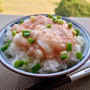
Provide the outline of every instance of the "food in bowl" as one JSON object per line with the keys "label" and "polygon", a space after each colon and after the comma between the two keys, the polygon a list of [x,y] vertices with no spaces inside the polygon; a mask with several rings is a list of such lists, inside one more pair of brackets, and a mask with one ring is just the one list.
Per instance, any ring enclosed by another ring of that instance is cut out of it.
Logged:
{"label": "food in bowl", "polygon": [[85,41],[84,42],[84,37],[81,35],[79,30],[73,28],[73,26],[71,22],[67,22],[64,20],[59,16],[54,16],[50,15],[46,16],[40,15],[36,15],[38,16],[31,16],[31,17],[24,20],[22,20],[17,24],[15,24],[7,29],[7,32],[4,39],[4,43],[2,47],[1,46],[2,53],[3,51],[7,58],[8,57],[11,63],[14,67],[28,72],[37,73],[52,73],[57,72],[68,69],[83,59],[83,49]]}

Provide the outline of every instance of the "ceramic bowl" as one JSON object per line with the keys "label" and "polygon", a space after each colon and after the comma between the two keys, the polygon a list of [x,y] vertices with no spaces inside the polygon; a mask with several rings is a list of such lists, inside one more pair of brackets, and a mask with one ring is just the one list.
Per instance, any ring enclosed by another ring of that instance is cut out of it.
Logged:
{"label": "ceramic bowl", "polygon": [[[85,44],[83,50],[83,60],[80,61],[76,64],[70,68],[69,68],[66,70],[60,71],[55,73],[45,74],[39,74],[28,72],[21,70],[20,70],[16,68],[11,65],[9,60],[5,57],[4,53],[0,50],[0,61],[4,66],[13,71],[22,75],[36,77],[45,77],[43,78],[48,77],[52,77],[64,75],[72,72],[76,70],[82,66],[84,63],[85,65],[85,63],[88,59],[90,55],[90,39],[89,34],[85,29],[85,28],[81,26],[81,25],[74,21],[70,19],[63,17],[61,18],[67,22],[72,22],[74,30],[75,29],[79,29],[81,33],[81,34],[84,38],[85,40]],[[24,19],[22,20],[24,20],[28,18],[30,18],[30,16],[27,16],[23,17],[12,22],[8,24],[1,30],[0,35],[0,48],[2,46],[3,42],[3,40],[7,31],[7,28],[13,26],[14,24],[18,24],[20,20]],[[43,15],[48,16],[46,14]]]}

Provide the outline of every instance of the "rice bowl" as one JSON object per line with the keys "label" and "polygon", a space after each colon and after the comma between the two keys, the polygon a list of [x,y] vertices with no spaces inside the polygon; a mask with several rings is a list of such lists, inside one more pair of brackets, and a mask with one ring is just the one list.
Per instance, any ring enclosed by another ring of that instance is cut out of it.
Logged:
{"label": "rice bowl", "polygon": [[[15,24],[10,27],[8,27],[5,37],[4,37],[4,42],[3,45],[1,47],[3,47],[4,44],[7,44],[8,43],[8,41],[11,41],[10,44],[7,50],[7,49],[4,51],[4,54],[6,55],[7,58],[10,58],[8,60],[10,60],[11,64],[13,66],[19,69],[23,70],[28,72],[37,73],[37,74],[40,73],[40,74],[56,73],[56,72],[60,72],[64,70],[66,70],[70,68],[79,62],[83,59],[84,55],[83,55],[83,48],[84,48],[86,42],[85,42],[85,40],[81,33],[77,35],[76,35],[77,32],[75,31],[76,29],[74,29],[74,27],[71,24],[70,22],[68,23],[68,22],[60,18],[60,19],[57,20],[59,21],[62,20],[63,21],[63,24],[60,23],[60,24],[56,22],[53,22],[53,18],[48,17],[40,15],[39,16],[34,16],[34,17],[32,16],[32,18],[27,18],[23,21],[23,23],[21,23],[20,22],[18,24]],[[35,23],[35,19],[38,20],[37,18],[39,17],[40,23],[36,24],[34,27],[29,25],[32,25],[32,23],[30,23],[31,22]],[[30,34],[30,36],[26,36],[25,37],[23,36],[23,31],[30,31],[31,34]],[[13,35],[14,32],[13,31],[16,31],[15,35]],[[22,43],[25,40],[25,42],[23,44]],[[22,64],[19,63],[19,60]],[[69,27],[69,23],[70,23],[70,27]],[[21,39],[19,39],[19,35]],[[21,43],[19,45],[17,43]],[[78,57],[78,53],[80,57]],[[15,66],[15,63],[17,64],[16,66]],[[60,33],[63,32],[64,34]],[[63,35],[63,38],[61,37]],[[23,45],[23,47],[20,46]],[[26,47],[29,46],[29,48]],[[69,47],[69,50],[68,50],[68,47]],[[55,18],[57,18],[56,16]],[[42,20],[40,20],[42,18]],[[27,23],[28,21],[29,23]],[[22,41],[20,42],[20,40]],[[34,45],[36,45],[35,47]],[[17,63],[19,63],[18,65]],[[36,70],[35,69],[36,68]]]}

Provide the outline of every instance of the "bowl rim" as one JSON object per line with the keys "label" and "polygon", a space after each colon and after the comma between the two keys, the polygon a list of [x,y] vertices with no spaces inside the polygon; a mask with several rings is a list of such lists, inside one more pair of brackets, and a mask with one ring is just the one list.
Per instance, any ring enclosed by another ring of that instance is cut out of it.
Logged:
{"label": "bowl rim", "polygon": [[[76,70],[82,66],[84,63],[85,65],[85,62],[89,59],[90,55],[90,46],[87,54],[87,55],[84,59],[74,66],[68,69],[61,71],[49,74],[39,74],[28,72],[18,69],[14,67],[8,63],[1,57],[1,52],[0,55],[0,62],[6,67],[10,70],[17,73],[25,76],[38,77],[43,77],[41,78],[45,77],[43,78],[48,77],[52,77],[64,75],[72,72]],[[46,16],[49,14],[36,14],[34,15],[24,16],[15,20],[14,20],[6,25],[1,29],[0,33],[0,35],[2,31],[6,29],[7,29],[8,26],[10,26],[23,19],[25,19],[31,16],[43,15]],[[84,30],[84,31],[87,35],[89,40],[90,40],[90,36],[87,30],[82,26],[78,23],[73,20],[71,20],[71,19],[66,17],[62,17],[62,19],[66,19],[65,20],[73,22],[74,24],[75,25]],[[56,16],[58,15],[54,15],[52,16]]]}

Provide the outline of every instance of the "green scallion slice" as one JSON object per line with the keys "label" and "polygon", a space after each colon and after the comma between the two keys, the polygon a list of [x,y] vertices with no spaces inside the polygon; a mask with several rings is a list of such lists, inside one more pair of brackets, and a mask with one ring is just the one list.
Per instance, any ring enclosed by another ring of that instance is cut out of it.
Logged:
{"label": "green scallion slice", "polygon": [[61,19],[61,16],[57,16],[57,19]]}
{"label": "green scallion slice", "polygon": [[30,37],[27,41],[30,43],[34,43],[34,40],[31,38]]}
{"label": "green scallion slice", "polygon": [[4,44],[1,48],[1,49],[3,52],[7,50],[9,46],[8,44]]}
{"label": "green scallion slice", "polygon": [[76,55],[77,59],[82,60],[83,58],[82,53],[81,52],[77,52]]}
{"label": "green scallion slice", "polygon": [[67,43],[66,46],[66,50],[69,51],[67,52],[72,51],[72,44],[71,43]]}
{"label": "green scallion slice", "polygon": [[77,36],[75,35],[78,33],[74,30],[72,31],[73,35]]}
{"label": "green scallion slice", "polygon": [[23,33],[23,37],[27,37],[30,36],[30,33]]}
{"label": "green scallion slice", "polygon": [[28,60],[24,60],[24,64],[27,65],[31,62]]}
{"label": "green scallion slice", "polygon": [[70,22],[68,22],[68,28],[72,28],[72,23]]}
{"label": "green scallion slice", "polygon": [[48,14],[49,19],[50,18],[52,18],[54,17],[50,14]]}
{"label": "green scallion slice", "polygon": [[25,20],[20,20],[19,24],[20,23],[21,25],[24,21]]}
{"label": "green scallion slice", "polygon": [[29,31],[23,30],[22,33],[23,37],[27,37],[30,36],[31,32]]}
{"label": "green scallion slice", "polygon": [[62,20],[58,21],[58,24],[62,25],[64,22],[65,21]]}
{"label": "green scallion slice", "polygon": [[68,57],[67,53],[64,53],[60,55],[60,59],[63,60],[67,59]]}
{"label": "green scallion slice", "polygon": [[34,65],[31,69],[31,70],[33,73],[37,73],[41,67],[40,64],[38,64],[38,63]]}
{"label": "green scallion slice", "polygon": [[53,22],[56,23],[58,22],[58,19],[54,17],[53,18]]}
{"label": "green scallion slice", "polygon": [[12,42],[12,40],[8,40],[8,43],[9,47]]}
{"label": "green scallion slice", "polygon": [[34,21],[35,20],[35,16],[31,16],[30,19],[32,21]]}
{"label": "green scallion slice", "polygon": [[12,44],[12,40],[8,40],[7,43],[2,46],[1,49],[3,52],[9,48],[10,44],[11,42]]}
{"label": "green scallion slice", "polygon": [[49,24],[45,27],[50,28],[53,26],[50,24]]}
{"label": "green scallion slice", "polygon": [[16,68],[21,67],[24,65],[24,61],[20,60],[16,61],[15,61],[14,65]]}
{"label": "green scallion slice", "polygon": [[80,35],[80,31],[77,29],[73,30],[76,31],[76,36]]}
{"label": "green scallion slice", "polygon": [[16,35],[16,31],[15,29],[12,33],[13,37],[14,36]]}

